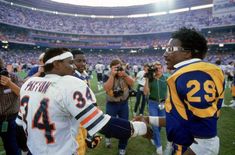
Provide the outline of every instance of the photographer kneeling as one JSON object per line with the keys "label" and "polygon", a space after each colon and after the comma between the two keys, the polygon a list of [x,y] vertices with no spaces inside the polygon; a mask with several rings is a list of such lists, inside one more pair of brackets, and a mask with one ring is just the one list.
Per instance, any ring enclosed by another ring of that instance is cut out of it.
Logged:
{"label": "photographer kneeling", "polygon": [[[104,78],[105,83],[104,84],[104,89],[106,92],[106,98],[107,102],[106,107],[106,113],[114,117],[122,118],[128,120],[129,114],[128,101],[129,91],[129,87],[131,87],[134,83],[134,79],[133,79],[126,73],[125,69],[122,65],[122,61],[118,59],[113,59],[110,65],[111,70],[109,76],[109,77]],[[127,144],[128,139],[121,139],[120,138],[118,147],[119,151],[119,155],[125,155],[125,151]],[[110,137],[106,137],[106,147],[111,147],[111,142]]]}
{"label": "photographer kneeling", "polygon": [[[160,62],[156,61],[153,65],[149,65],[148,70],[144,77],[145,77],[146,81],[144,87],[144,94],[149,97],[148,104],[149,108],[149,116],[164,116],[165,114],[164,103],[167,93],[167,83],[166,81],[167,79],[168,78],[163,75],[163,68]],[[156,153],[159,155],[163,154],[161,141],[160,136],[160,128],[153,126],[153,140],[156,147]]]}

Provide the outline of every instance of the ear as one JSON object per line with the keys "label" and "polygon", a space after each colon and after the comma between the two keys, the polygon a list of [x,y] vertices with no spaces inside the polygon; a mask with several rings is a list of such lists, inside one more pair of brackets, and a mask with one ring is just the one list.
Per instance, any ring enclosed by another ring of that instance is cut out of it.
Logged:
{"label": "ear", "polygon": [[60,67],[60,62],[58,61],[54,61],[53,64],[53,68],[55,69],[59,69]]}
{"label": "ear", "polygon": [[184,52],[184,58],[189,59],[193,58],[192,57],[192,52]]}

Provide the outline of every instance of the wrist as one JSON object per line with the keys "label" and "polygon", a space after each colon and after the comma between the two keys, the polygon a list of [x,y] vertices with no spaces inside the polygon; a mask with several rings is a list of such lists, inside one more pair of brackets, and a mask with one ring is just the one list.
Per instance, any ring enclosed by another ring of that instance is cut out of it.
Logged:
{"label": "wrist", "polygon": [[149,123],[154,126],[159,126],[159,117],[155,116],[149,116]]}
{"label": "wrist", "polygon": [[10,81],[6,83],[6,86],[10,88],[12,86],[12,82]]}
{"label": "wrist", "polygon": [[131,122],[132,131],[131,136],[132,137],[141,136],[146,134],[147,132],[147,127],[145,123],[144,122],[140,122],[136,121],[137,122]]}

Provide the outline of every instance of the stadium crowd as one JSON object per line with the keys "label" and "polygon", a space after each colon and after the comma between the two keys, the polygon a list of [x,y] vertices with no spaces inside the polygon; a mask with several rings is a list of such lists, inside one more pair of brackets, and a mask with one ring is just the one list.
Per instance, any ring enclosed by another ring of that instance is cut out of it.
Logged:
{"label": "stadium crowd", "polygon": [[[0,39],[5,49],[0,49],[0,58],[4,60],[4,67],[2,60],[1,74],[7,69],[6,77],[1,77],[2,95],[15,93],[15,97],[21,95],[21,109],[17,118],[17,122],[20,133],[20,147],[34,154],[49,154],[44,152],[49,145],[46,143],[55,143],[54,138],[66,137],[72,149],[61,143],[59,147],[48,149],[50,155],[54,152],[61,154],[69,153],[74,154],[78,148],[76,142],[67,134],[74,133],[74,126],[76,131],[81,129],[72,117],[67,116],[74,116],[86,128],[84,137],[92,149],[100,142],[101,138],[93,139],[96,132],[101,131],[106,137],[106,147],[111,147],[111,137],[119,138],[119,155],[125,155],[129,137],[151,133],[146,122],[154,126],[152,141],[156,148],[156,154],[163,155],[163,150],[160,138],[160,127],[166,126],[167,120],[169,124],[166,129],[169,142],[169,147],[177,153],[182,154],[184,150],[188,153],[204,154],[211,146],[215,146],[214,154],[218,154],[219,148],[217,133],[217,121],[220,108],[224,106],[223,99],[225,87],[231,87],[234,79],[234,71],[235,57],[234,50],[228,49],[224,51],[218,45],[233,45],[235,41],[234,23],[235,19],[235,14],[228,14],[214,17],[212,8],[158,16],[135,18],[92,18],[63,15],[25,8],[0,2]],[[137,90],[144,96],[142,108],[138,110],[137,104],[132,114],[146,123],[135,123],[128,121],[129,115],[128,99],[131,95],[133,84],[139,80]],[[90,79],[95,75],[91,73],[97,73],[97,91],[106,91],[106,112],[109,116],[104,114],[97,107],[96,99],[90,87]],[[55,116],[62,114],[64,118],[53,117],[54,121],[60,122],[64,128],[60,135],[52,136],[55,128],[48,118],[49,101],[43,97],[49,96],[51,101],[59,104],[53,104],[52,112],[56,108]],[[45,130],[44,135],[37,131],[42,136],[38,136],[39,141],[29,138],[27,146],[25,141],[27,134],[34,135],[35,129]],[[0,120],[2,132],[6,133],[7,129],[4,126],[8,117]],[[144,117],[144,102],[148,103],[149,117]],[[235,107],[235,87],[233,84],[233,99],[230,107]],[[41,101],[39,110],[37,105],[27,106],[36,100]],[[20,84],[11,79],[11,74],[19,78]],[[25,117],[28,113],[34,116],[33,120]],[[5,92],[5,86],[10,88],[15,87],[9,92]],[[47,91],[50,86],[52,90],[48,96]],[[4,146],[7,154],[11,149]],[[213,144],[208,146],[208,140],[212,140]],[[42,95],[41,87],[46,91]],[[200,146],[193,142],[195,138]],[[224,27],[226,28],[213,29],[214,27]],[[199,34],[193,27],[204,34]],[[207,113],[201,112],[206,107]],[[33,128],[26,128],[29,123]],[[206,131],[202,132],[195,128],[199,128]],[[14,120],[17,115],[14,110]],[[6,144],[7,138],[2,138]],[[61,47],[59,48],[46,48],[47,47]],[[22,85],[22,89],[19,95],[19,90]],[[40,116],[44,117],[41,123]],[[214,45],[219,47],[214,50]],[[210,126],[206,125],[210,120]],[[29,133],[23,130],[31,130]],[[34,86],[39,84],[40,88]],[[29,97],[34,99],[29,101]],[[182,145],[177,144],[182,141]],[[43,84],[47,83],[48,87]],[[11,137],[15,138],[12,133]]]}
{"label": "stadium crowd", "polygon": [[199,29],[205,27],[221,26],[228,25],[232,25],[234,20],[235,20],[235,16],[232,14],[222,16],[212,17],[212,9],[192,10],[187,12],[157,16],[138,18],[115,18],[111,19],[99,18],[86,18],[82,17],[68,16],[44,12],[40,12],[30,9],[15,6],[9,4],[1,3],[0,8],[0,22],[18,26],[47,31],[60,32],[74,34],[91,34],[93,35],[98,34],[115,35],[138,34],[149,33],[170,32],[174,31],[183,26],[190,27],[196,27]]}
{"label": "stadium crowd", "polygon": [[[148,34],[147,36],[143,35],[129,36],[93,36],[79,35],[65,34],[46,32],[38,31],[30,29],[26,29],[14,26],[11,26],[0,24],[0,39],[12,42],[27,44],[47,46],[47,45],[54,46],[80,48],[111,48],[132,48],[134,49],[139,48],[162,47],[166,46],[167,42],[169,38],[169,33],[155,34]],[[219,44],[221,43],[226,44],[235,43],[235,35],[233,30],[227,31],[228,30],[218,31],[214,31],[212,32],[208,30],[208,32],[204,32],[209,44]]]}
{"label": "stadium crowd", "polygon": [[[162,64],[166,64],[162,58],[162,52],[146,52],[143,56],[143,52],[131,53],[121,52],[121,50],[112,50],[114,51],[102,52],[91,52],[85,53],[85,54],[87,58],[87,62],[94,70],[96,63],[97,65],[99,61],[100,62],[106,66],[111,62],[109,61],[114,59],[119,58],[129,65],[130,65],[131,69],[133,65],[138,65],[140,69],[142,65],[143,64],[147,62],[153,62],[158,61],[162,63]],[[3,50],[4,49],[0,50],[0,56],[4,59],[6,64],[13,67],[14,68],[18,68],[16,67],[22,68],[29,69],[36,64],[38,60],[37,59],[39,55],[43,52],[39,49],[29,50],[23,50],[15,49]],[[205,59],[205,61],[213,63],[215,63],[216,60],[220,59],[222,65],[227,65],[227,64],[235,59],[235,54],[232,52],[227,52],[223,53],[217,52],[210,52]]]}

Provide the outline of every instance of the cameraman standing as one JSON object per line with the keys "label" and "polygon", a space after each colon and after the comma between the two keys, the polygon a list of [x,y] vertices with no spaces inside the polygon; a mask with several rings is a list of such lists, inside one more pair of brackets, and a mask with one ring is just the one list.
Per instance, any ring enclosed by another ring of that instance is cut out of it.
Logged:
{"label": "cameraman standing", "polygon": [[[147,96],[149,96],[148,104],[149,108],[149,116],[165,116],[164,103],[167,93],[167,81],[166,83],[167,77],[163,75],[163,67],[160,62],[156,61],[153,65],[149,66],[148,71],[145,76],[146,77],[146,81],[144,87],[144,94]],[[153,126],[153,140],[156,147],[156,152],[158,155],[162,155],[163,154],[161,141],[160,136],[160,128],[155,126]]]}
{"label": "cameraman standing", "polygon": [[[105,84],[104,82],[104,89],[106,92],[106,97],[107,101],[106,108],[106,113],[110,115],[111,116],[121,118],[128,120],[129,114],[128,102],[129,92],[129,87],[131,87],[134,83],[134,79],[131,78],[126,72],[122,65],[122,61],[119,59],[113,59],[110,65],[111,70],[109,75],[110,76],[105,79],[104,77]],[[125,155],[127,143],[128,139],[121,139],[120,138],[118,147],[119,149],[119,155]],[[106,147],[110,148],[111,146],[111,142],[110,137],[106,137]]]}
{"label": "cameraman standing", "polygon": [[0,135],[3,142],[6,155],[20,155],[21,151],[18,146],[16,140],[16,125],[15,121],[17,114],[19,110],[19,102],[18,98],[20,90],[19,86],[19,81],[16,75],[12,74],[9,74],[5,68],[4,67],[4,62],[2,58],[0,58]]}

